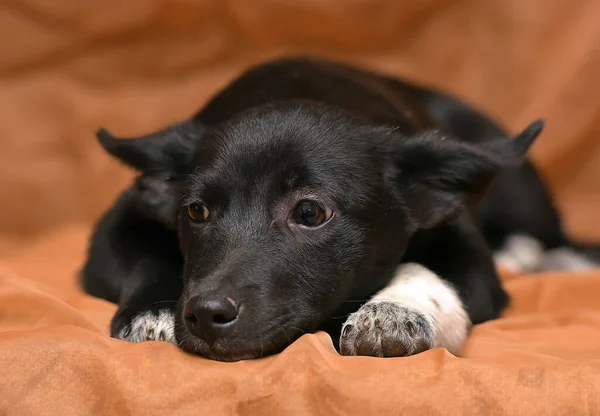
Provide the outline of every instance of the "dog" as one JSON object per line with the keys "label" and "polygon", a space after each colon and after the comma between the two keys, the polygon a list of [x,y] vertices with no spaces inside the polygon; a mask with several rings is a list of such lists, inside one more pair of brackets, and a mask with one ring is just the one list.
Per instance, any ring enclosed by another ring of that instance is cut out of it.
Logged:
{"label": "dog", "polygon": [[253,66],[224,88],[191,118],[140,138],[118,138],[102,128],[97,135],[102,148],[140,174],[96,225],[80,280],[87,293],[120,305],[111,323],[111,337],[133,342],[161,340],[178,344],[185,351],[215,360],[228,361],[256,358],[282,351],[302,334],[324,329],[331,335],[341,354],[386,357],[409,356],[439,346],[458,356],[472,326],[498,317],[510,302],[495,269],[498,263],[515,271],[530,272],[549,269],[582,270],[598,266],[599,248],[573,242],[566,235],[547,187],[526,154],[544,127],[539,119],[511,137],[489,118],[447,94],[378,73],[319,58],[301,56],[280,58]]}

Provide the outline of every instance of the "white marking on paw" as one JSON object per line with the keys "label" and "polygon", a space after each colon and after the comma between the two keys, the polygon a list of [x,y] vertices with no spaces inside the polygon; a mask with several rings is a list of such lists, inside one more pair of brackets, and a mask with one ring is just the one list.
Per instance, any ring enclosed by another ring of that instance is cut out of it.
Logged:
{"label": "white marking on paw", "polygon": [[575,250],[568,247],[562,247],[546,251],[541,262],[540,269],[542,271],[584,271],[596,269],[600,266]]}
{"label": "white marking on paw", "polygon": [[117,338],[123,340],[130,342],[163,341],[175,343],[174,326],[174,314],[169,309],[162,309],[157,314],[151,311],[146,311],[134,317],[128,326],[121,330]]}
{"label": "white marking on paw", "polygon": [[502,248],[494,253],[494,259],[497,265],[507,269],[515,273],[521,273],[532,272],[538,270],[544,256],[544,248],[542,244],[534,238],[527,235],[516,234],[508,236]]}
{"label": "white marking on paw", "polygon": [[[356,316],[363,311],[365,316],[373,315],[372,310],[377,310],[381,322],[368,325],[368,331],[375,332],[378,328],[384,332],[388,330],[403,343],[410,342],[416,345],[404,345],[406,351],[410,354],[417,344],[425,342],[428,348],[443,347],[456,356],[463,346],[471,326],[471,322],[459,296],[451,284],[420,264],[407,263],[399,266],[393,279],[386,287],[377,293],[358,311],[349,317],[344,325],[357,325]],[[385,333],[381,336],[357,336],[354,332],[357,342],[382,342],[386,337]],[[390,315],[396,316],[400,321],[393,322]],[[357,329],[364,332],[367,326],[365,321],[365,327]],[[342,330],[342,339],[346,331]],[[356,351],[350,346],[349,351]],[[424,323],[418,323],[424,319]],[[381,345],[375,347],[381,349]]]}

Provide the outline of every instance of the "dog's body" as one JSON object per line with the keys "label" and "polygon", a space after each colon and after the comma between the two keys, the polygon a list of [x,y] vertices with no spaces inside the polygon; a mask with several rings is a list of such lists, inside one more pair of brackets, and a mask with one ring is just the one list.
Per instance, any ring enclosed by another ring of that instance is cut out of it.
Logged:
{"label": "dog's body", "polygon": [[522,158],[542,128],[537,122],[512,139],[491,121],[451,97],[390,78],[330,62],[291,57],[252,68],[216,96],[190,120],[137,140],[118,140],[103,131],[98,134],[104,147],[112,154],[142,172],[137,182],[126,191],[98,224],[82,275],[87,292],[120,304],[110,334],[131,341],[162,339],[179,343],[183,349],[220,360],[234,360],[278,352],[303,333],[323,329],[339,340],[343,355],[407,356],[440,345],[458,354],[471,325],[497,318],[509,301],[495,270],[494,258],[517,270],[532,271],[564,265],[564,254],[580,268],[594,267],[593,259],[565,236],[552,200],[533,166]]}

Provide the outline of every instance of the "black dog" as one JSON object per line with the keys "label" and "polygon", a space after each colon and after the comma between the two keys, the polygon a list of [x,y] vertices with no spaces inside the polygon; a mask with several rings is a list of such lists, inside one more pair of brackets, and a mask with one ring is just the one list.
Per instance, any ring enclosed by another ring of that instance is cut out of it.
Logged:
{"label": "black dog", "polygon": [[403,356],[440,346],[458,354],[471,326],[497,317],[509,302],[497,275],[492,252],[509,266],[529,271],[557,267],[586,268],[594,267],[592,256],[566,238],[548,192],[525,155],[543,127],[538,120],[511,139],[490,120],[451,97],[390,78],[334,63],[308,58],[288,58],[262,64],[245,72],[189,120],[146,137],[118,140],[103,129],[98,135],[104,149],[142,173],[135,184],[124,193],[97,226],[83,273],[84,288],[91,294],[120,304],[112,323],[111,335],[129,341],[166,340],[178,343],[184,350],[217,360],[239,360],[279,352],[301,334],[324,328],[339,342],[342,355]]}

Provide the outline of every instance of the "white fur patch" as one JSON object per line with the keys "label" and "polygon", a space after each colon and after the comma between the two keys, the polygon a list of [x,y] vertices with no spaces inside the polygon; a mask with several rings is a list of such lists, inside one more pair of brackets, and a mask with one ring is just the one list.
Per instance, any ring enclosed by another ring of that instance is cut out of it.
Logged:
{"label": "white fur patch", "polygon": [[508,237],[500,250],[494,253],[494,259],[497,265],[516,273],[525,273],[549,271],[583,271],[597,269],[600,265],[589,259],[575,249],[568,247],[562,247],[544,251],[543,245],[536,239],[527,235],[523,235],[516,234]]}
{"label": "white fur patch", "polygon": [[544,248],[542,244],[534,238],[527,235],[515,234],[508,237],[501,249],[494,253],[494,259],[497,265],[507,269],[515,273],[521,273],[532,272],[538,270],[542,262],[544,255]]}
{"label": "white fur patch", "polygon": [[[340,348],[343,355],[365,355],[386,356],[411,355],[430,348],[443,347],[453,354],[458,355],[464,344],[471,326],[471,322],[459,296],[453,287],[434,273],[420,264],[407,263],[398,267],[395,276],[387,286],[376,294],[360,309],[349,317],[343,327]],[[360,351],[372,351],[364,354]]]}
{"label": "white fur patch", "polygon": [[422,265],[414,263],[407,263],[398,267],[396,274],[391,283],[375,295],[369,302],[392,301],[420,313],[429,320],[435,332],[437,343],[434,347],[442,347],[454,354],[459,353],[466,339],[471,323],[465,310],[463,304],[456,291],[450,284]]}
{"label": "white fur patch", "polygon": [[174,315],[169,309],[162,309],[157,314],[151,311],[144,312],[136,316],[131,320],[130,324],[121,330],[117,338],[123,340],[130,342],[163,341],[175,343],[174,328]]}
{"label": "white fur patch", "polygon": [[568,247],[562,247],[546,251],[539,267],[541,271],[584,271],[596,269],[600,266],[579,253],[573,249]]}

